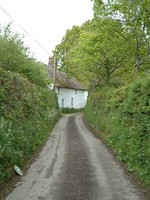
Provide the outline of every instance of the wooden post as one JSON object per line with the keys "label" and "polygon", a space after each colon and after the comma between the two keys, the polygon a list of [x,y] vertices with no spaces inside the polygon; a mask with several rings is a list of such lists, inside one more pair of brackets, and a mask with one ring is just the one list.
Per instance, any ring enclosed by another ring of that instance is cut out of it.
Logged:
{"label": "wooden post", "polygon": [[54,58],[54,66],[53,79],[54,88],[52,89],[55,91],[56,77],[56,66],[57,64],[55,56]]}

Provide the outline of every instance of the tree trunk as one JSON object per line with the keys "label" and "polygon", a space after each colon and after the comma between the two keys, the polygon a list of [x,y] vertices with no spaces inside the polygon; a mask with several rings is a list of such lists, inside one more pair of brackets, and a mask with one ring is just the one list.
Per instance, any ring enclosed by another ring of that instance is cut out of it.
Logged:
{"label": "tree trunk", "polygon": [[134,73],[133,78],[135,82],[137,78],[137,74],[139,69],[139,61],[136,61],[135,68],[134,69]]}

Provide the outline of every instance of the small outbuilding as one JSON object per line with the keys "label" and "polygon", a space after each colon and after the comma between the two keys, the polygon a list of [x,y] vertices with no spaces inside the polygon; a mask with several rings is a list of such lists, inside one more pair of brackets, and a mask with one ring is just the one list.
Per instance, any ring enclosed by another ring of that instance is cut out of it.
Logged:
{"label": "small outbuilding", "polygon": [[88,90],[83,87],[77,80],[76,78],[67,76],[66,73],[63,72],[56,69],[55,72],[51,62],[48,63],[47,70],[48,70],[49,78],[51,81],[50,89],[53,89],[54,87],[54,77],[55,79],[55,90],[57,94],[58,98],[59,107],[62,108],[73,108],[77,109],[84,108],[86,104],[88,94]]}

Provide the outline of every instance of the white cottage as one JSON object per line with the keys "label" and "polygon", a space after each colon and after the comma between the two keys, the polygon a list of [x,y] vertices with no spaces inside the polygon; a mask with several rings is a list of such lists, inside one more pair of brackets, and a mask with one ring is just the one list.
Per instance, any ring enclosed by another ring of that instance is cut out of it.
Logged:
{"label": "white cottage", "polygon": [[[77,109],[84,108],[86,104],[88,94],[88,90],[87,90],[73,77],[70,78],[63,72],[56,70],[56,77],[55,86],[55,90],[58,96],[58,101],[60,109],[61,108],[73,108]],[[53,81],[54,73],[54,69],[51,65],[51,63],[49,63],[47,67],[49,75],[50,80]],[[51,89],[53,88],[53,84],[51,84]]]}

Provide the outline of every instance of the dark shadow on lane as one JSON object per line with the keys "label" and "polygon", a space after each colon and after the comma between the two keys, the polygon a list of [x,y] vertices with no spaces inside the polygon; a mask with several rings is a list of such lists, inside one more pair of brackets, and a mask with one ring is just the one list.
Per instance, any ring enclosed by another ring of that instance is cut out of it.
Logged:
{"label": "dark shadow on lane", "polygon": [[92,176],[91,173],[92,173],[90,169],[88,157],[86,149],[87,148],[84,143],[84,140],[82,139],[77,127],[75,123],[75,117],[71,117],[68,119],[67,134],[67,141],[65,161],[64,172],[64,178],[62,199],[66,199],[65,200],[69,199],[73,200],[82,199],[90,200],[94,198],[92,197],[95,196],[92,191],[93,185],[94,184],[96,184],[96,181],[93,174]]}

